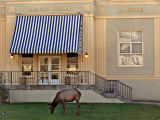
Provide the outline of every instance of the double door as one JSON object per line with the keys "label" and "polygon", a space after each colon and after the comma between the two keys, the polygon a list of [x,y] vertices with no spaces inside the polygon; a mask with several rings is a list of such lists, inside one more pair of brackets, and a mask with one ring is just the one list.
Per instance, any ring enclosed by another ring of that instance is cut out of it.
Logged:
{"label": "double door", "polygon": [[50,84],[49,85],[61,84],[61,80],[60,75],[61,77],[61,71],[60,73],[61,69],[60,70],[61,66],[61,63],[60,65],[61,61],[59,60],[61,60],[60,56],[41,56],[43,57],[39,57],[39,72],[40,70],[39,75],[39,84],[46,85]]}

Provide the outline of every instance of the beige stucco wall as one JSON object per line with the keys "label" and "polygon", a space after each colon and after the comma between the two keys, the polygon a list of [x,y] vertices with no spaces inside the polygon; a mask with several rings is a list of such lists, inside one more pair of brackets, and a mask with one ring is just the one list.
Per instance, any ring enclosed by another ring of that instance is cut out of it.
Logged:
{"label": "beige stucco wall", "polygon": [[95,19],[95,31],[94,29],[95,35],[95,47],[94,45],[95,49],[95,61],[96,69],[95,67],[96,74],[97,74],[104,77],[107,72],[107,66],[106,61],[107,57],[107,53],[106,46],[107,48],[106,35],[106,19]]}
{"label": "beige stucco wall", "polygon": [[159,48],[160,44],[160,33],[159,35],[160,29],[160,17],[158,17],[154,19],[154,27],[155,35],[154,33],[155,37],[155,76],[160,78],[160,46]]}
{"label": "beige stucco wall", "polygon": [[133,79],[131,80],[120,80],[124,83],[132,87],[133,89],[133,100],[147,100],[156,101],[160,101],[160,80],[148,80],[144,79],[146,80],[141,79],[137,80]]}
{"label": "beige stucco wall", "polygon": [[15,55],[13,60],[10,59],[10,46],[11,44],[14,31],[15,24],[16,18],[16,16],[14,15],[12,16],[6,16],[6,33],[5,31],[6,39],[5,50],[3,51],[5,55],[4,54],[6,64],[5,67],[5,71],[16,71],[20,70],[18,69],[19,59],[18,60],[19,56],[17,55]]}
{"label": "beige stucco wall", "polygon": [[[10,98],[9,98],[11,103],[15,102],[13,103],[18,102],[52,102],[55,96],[58,91],[59,90],[10,90]],[[81,90],[82,94],[80,101],[82,103],[123,103],[123,102],[117,99],[111,98],[113,99],[109,98],[107,99],[98,94],[91,90]]]}
{"label": "beige stucco wall", "polygon": [[[123,19],[120,18],[118,22],[118,18],[116,19],[98,18],[95,19],[95,35],[96,61],[96,73],[102,75],[100,76],[105,76],[106,79],[111,80],[120,80],[121,82],[130,86],[133,88],[133,100],[147,100],[160,101],[160,94],[159,96],[160,90],[160,46],[160,35],[158,34],[160,30],[160,18],[156,17],[152,19],[152,24],[144,25],[145,26],[149,26],[151,27],[146,29],[147,31],[152,30],[149,32],[144,36],[145,41],[147,36],[152,36],[149,34],[151,34],[155,37],[153,37],[147,41],[144,45],[146,46],[149,45],[143,51],[149,53],[146,49],[150,49],[150,53],[152,51],[152,54],[147,55],[143,54],[148,57],[145,61],[145,65],[150,65],[152,65],[151,66],[143,70],[139,70],[143,68],[133,67],[135,68],[129,67],[124,67],[119,70],[115,73],[116,69],[114,68],[112,62],[117,61],[117,57],[111,57],[113,56],[117,56],[117,51],[113,52],[113,48],[117,48],[117,37],[116,33],[118,29],[125,28],[129,28],[127,27],[133,28],[136,26],[137,28],[141,27],[141,25],[148,23],[146,22],[147,18],[139,18],[137,17],[138,20],[142,20],[144,22],[140,25],[139,26],[140,22],[133,22],[130,20],[137,20],[134,18],[135,19],[130,19],[128,25],[126,20],[125,25],[121,23],[128,18],[127,17]],[[144,72],[147,70],[153,73],[150,76],[148,72]],[[117,20],[117,24],[121,24],[118,26],[113,22]],[[110,70],[114,70],[110,72],[111,74],[110,76],[106,74],[108,74]],[[135,26],[131,26],[130,22],[134,23]],[[111,46],[110,49],[104,46]],[[151,46],[150,42],[153,42],[152,47]],[[154,57],[149,57],[149,55],[153,55]],[[111,23],[107,24],[106,24],[109,20],[110,22]],[[136,74],[135,74],[138,70],[139,72],[140,73]],[[117,62],[114,62],[117,64],[114,66],[118,66]],[[119,73],[124,72],[124,75]],[[115,40],[115,44],[113,44],[114,39]],[[155,64],[151,64],[151,61]],[[105,42],[105,41],[109,41],[110,42]],[[144,27],[142,26],[142,28],[146,28]],[[151,59],[155,57],[155,59]],[[135,25],[138,24],[137,26]],[[134,69],[136,70],[131,70]],[[139,76],[137,75],[140,74]]]}
{"label": "beige stucco wall", "polygon": [[0,60],[0,71],[4,71],[5,69],[6,64],[5,60],[6,62],[5,57],[1,57],[3,56],[7,56],[5,54],[6,47],[6,43],[5,38],[6,38],[5,34],[6,26],[6,20],[4,19],[0,19],[0,57],[1,55]]}

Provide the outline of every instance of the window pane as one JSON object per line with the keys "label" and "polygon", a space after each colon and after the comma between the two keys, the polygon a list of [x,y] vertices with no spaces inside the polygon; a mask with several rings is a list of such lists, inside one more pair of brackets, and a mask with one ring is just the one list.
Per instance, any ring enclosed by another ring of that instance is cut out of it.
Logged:
{"label": "window pane", "polygon": [[59,58],[52,58],[51,60],[51,64],[59,64]]}
{"label": "window pane", "polygon": [[48,64],[48,58],[47,57],[45,58],[40,58],[40,64]]}
{"label": "window pane", "polygon": [[78,63],[78,57],[70,57],[68,58],[67,59],[67,63]]}
{"label": "window pane", "polygon": [[120,32],[119,37],[120,42],[130,42],[131,32]]}
{"label": "window pane", "polygon": [[56,70],[58,71],[59,69],[59,65],[52,65],[51,67],[51,71]]}
{"label": "window pane", "polygon": [[142,43],[133,43],[132,46],[132,53],[142,53]]}
{"label": "window pane", "polygon": [[48,65],[40,65],[40,71],[45,72],[49,71],[48,70]]}
{"label": "window pane", "polygon": [[119,60],[119,65],[142,65],[143,63],[142,59],[142,55],[120,55]]}
{"label": "window pane", "polygon": [[25,75],[30,76],[32,73],[33,69],[33,65],[22,65],[22,72],[23,70],[22,75]]}
{"label": "window pane", "polygon": [[33,71],[33,65],[22,65],[22,71]]}
{"label": "window pane", "polygon": [[33,64],[33,58],[29,58],[25,57],[26,58],[22,57],[22,64]]}
{"label": "window pane", "polygon": [[76,71],[78,67],[78,56],[74,57],[67,57],[67,67],[69,71]]}
{"label": "window pane", "polygon": [[142,42],[142,32],[140,31],[136,31],[138,32],[132,32],[131,35],[131,41],[134,42]]}
{"label": "window pane", "polygon": [[120,53],[130,53],[130,44],[122,43],[120,45]]}
{"label": "window pane", "polygon": [[68,63],[67,68],[78,68],[78,64],[69,64]]}

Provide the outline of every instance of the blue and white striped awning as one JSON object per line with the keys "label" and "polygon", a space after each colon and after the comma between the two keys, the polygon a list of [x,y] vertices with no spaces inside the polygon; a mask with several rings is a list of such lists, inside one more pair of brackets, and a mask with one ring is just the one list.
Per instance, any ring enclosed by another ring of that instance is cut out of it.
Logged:
{"label": "blue and white striped awning", "polygon": [[13,54],[24,54],[45,53],[81,53],[82,49],[82,15],[65,15],[61,16],[17,16],[16,21],[15,29],[10,49],[10,53]]}

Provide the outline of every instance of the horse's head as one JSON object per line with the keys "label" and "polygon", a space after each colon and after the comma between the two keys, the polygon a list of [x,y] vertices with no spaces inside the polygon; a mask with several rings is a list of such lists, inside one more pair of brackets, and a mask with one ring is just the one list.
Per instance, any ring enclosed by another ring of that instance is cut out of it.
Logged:
{"label": "horse's head", "polygon": [[56,107],[52,104],[48,104],[50,111],[51,114],[53,114],[53,112],[55,108]]}

